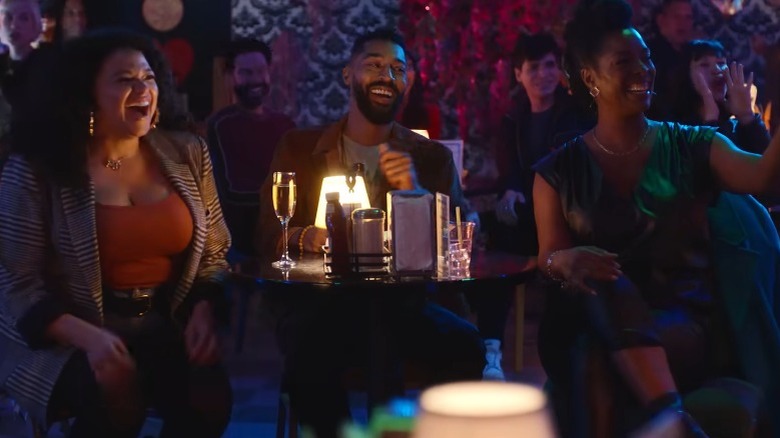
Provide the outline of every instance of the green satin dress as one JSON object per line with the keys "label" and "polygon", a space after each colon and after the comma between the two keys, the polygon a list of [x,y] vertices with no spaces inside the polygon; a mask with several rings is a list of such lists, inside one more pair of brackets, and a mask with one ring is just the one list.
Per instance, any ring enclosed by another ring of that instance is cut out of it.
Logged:
{"label": "green satin dress", "polygon": [[662,308],[686,299],[707,300],[706,296],[698,296],[703,283],[709,283],[710,249],[706,210],[719,192],[709,167],[710,145],[716,129],[708,127],[694,127],[664,122],[657,130],[656,139],[640,180],[629,198],[622,196],[604,180],[600,166],[581,136],[575,139],[537,164],[535,170],[558,192],[565,217],[575,245],[593,245],[618,254],[623,271],[642,290],[652,307]]}
{"label": "green satin dress", "polygon": [[[663,122],[659,127],[648,160],[637,185],[627,198],[607,182],[598,163],[581,136],[571,141],[539,162],[534,169],[558,192],[565,219],[575,246],[593,245],[618,254],[622,270],[627,278],[638,290],[644,303],[632,308],[610,310],[652,320],[654,333],[667,350],[673,374],[682,387],[695,387],[719,371],[713,370],[713,336],[712,332],[716,298],[713,293],[712,255],[707,222],[707,209],[717,197],[719,189],[710,169],[709,152],[715,129],[710,127],[695,127]],[[587,324],[569,292],[554,292],[548,296],[548,305],[540,330],[540,355],[550,378],[554,379],[555,369],[562,362],[577,333],[587,330]]]}

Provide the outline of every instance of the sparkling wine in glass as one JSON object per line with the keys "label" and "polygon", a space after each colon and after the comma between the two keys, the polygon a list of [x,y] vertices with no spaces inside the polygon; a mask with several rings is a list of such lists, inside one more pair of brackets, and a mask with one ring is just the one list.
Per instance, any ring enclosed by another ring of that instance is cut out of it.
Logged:
{"label": "sparkling wine in glass", "polygon": [[291,218],[293,217],[296,205],[296,195],[295,172],[273,172],[272,198],[274,210],[283,227],[283,253],[280,260],[272,263],[272,266],[279,269],[289,269],[295,266],[296,263],[289,257],[288,248],[288,225]]}

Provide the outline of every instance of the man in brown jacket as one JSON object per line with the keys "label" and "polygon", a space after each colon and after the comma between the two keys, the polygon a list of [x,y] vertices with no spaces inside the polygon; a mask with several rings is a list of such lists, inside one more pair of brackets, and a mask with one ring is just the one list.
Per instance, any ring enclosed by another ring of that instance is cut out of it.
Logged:
{"label": "man in brown jacket", "polygon": [[[292,171],[296,173],[297,207],[290,224],[289,246],[294,252],[302,241],[305,252],[319,252],[327,235],[327,231],[306,226],[314,223],[321,183],[323,176],[342,174],[356,162],[364,163],[371,204],[384,209],[387,190],[423,189],[432,193],[441,192],[451,195],[451,204],[466,207],[457,172],[449,150],[410,131],[394,121],[406,87],[406,59],[402,36],[392,31],[383,30],[364,35],[355,42],[348,65],[343,69],[343,80],[350,90],[349,111],[343,119],[323,129],[295,130],[288,132],[277,147],[262,193],[270,193],[272,184],[270,176],[275,171]],[[348,404],[341,377],[344,370],[367,356],[368,338],[368,307],[366,298],[371,292],[365,285],[359,293],[323,294],[274,308],[278,316],[278,342],[285,356],[285,373],[292,403],[304,425],[311,426],[318,437],[335,437],[340,423],[349,417]],[[425,292],[404,294],[396,302],[383,304],[385,331],[391,337],[384,342],[394,355],[418,360],[429,367],[434,381],[481,380],[485,360],[483,343],[476,328],[466,321],[425,299]],[[270,201],[261,205],[256,243],[260,254],[277,257],[281,251],[281,228]]]}

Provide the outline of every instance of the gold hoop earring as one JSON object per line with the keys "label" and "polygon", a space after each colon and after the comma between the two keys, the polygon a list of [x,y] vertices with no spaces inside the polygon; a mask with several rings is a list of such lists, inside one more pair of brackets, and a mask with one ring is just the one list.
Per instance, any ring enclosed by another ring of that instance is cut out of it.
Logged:
{"label": "gold hoop earring", "polygon": [[89,133],[90,137],[94,136],[94,112],[91,111],[90,114],[88,126]]}
{"label": "gold hoop earring", "polygon": [[589,89],[589,94],[595,99],[600,93],[600,91],[597,86],[596,88],[595,85],[590,91]]}
{"label": "gold hoop earring", "polygon": [[158,110],[156,110],[151,124],[151,128],[156,128],[159,122],[160,118],[160,111]]}

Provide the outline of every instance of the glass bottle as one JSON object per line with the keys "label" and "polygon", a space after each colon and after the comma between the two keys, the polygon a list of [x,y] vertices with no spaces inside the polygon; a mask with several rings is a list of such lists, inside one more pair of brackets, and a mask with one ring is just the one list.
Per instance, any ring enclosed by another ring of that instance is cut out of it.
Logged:
{"label": "glass bottle", "polygon": [[343,274],[349,271],[349,248],[347,234],[347,220],[343,209],[339,201],[339,192],[326,193],[326,225],[329,235],[330,241],[331,263],[331,273],[338,275]]}

